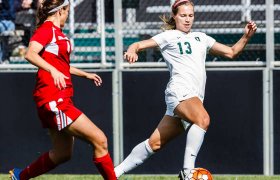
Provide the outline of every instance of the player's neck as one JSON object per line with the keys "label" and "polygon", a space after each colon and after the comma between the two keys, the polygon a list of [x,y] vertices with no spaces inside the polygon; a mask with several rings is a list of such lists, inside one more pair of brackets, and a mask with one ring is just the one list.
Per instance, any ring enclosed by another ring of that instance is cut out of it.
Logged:
{"label": "player's neck", "polygon": [[46,21],[50,21],[56,26],[59,28],[60,28],[60,22],[59,18],[58,18],[54,16],[51,16],[47,18]]}

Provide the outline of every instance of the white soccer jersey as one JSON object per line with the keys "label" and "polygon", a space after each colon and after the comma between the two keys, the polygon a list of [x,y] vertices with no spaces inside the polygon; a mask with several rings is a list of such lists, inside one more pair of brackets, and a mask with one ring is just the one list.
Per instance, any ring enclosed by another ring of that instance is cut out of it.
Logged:
{"label": "white soccer jersey", "polygon": [[208,51],[213,45],[217,41],[204,33],[198,32],[193,32],[187,33],[177,30],[168,30],[153,37],[152,38],[159,46],[162,54],[167,64],[170,74],[170,80],[167,86],[167,90],[173,90],[178,88],[183,87],[188,89],[199,96],[199,98],[203,99],[204,95],[206,80],[206,74],[205,65],[206,55]]}

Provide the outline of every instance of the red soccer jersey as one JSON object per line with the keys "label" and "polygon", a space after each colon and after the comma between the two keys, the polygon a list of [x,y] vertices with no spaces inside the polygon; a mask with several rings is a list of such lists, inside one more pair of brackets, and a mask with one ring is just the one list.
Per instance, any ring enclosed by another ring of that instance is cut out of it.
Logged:
{"label": "red soccer jersey", "polygon": [[44,47],[40,53],[39,53],[42,58],[57,69],[59,71],[70,79],[65,79],[66,83],[66,88],[60,91],[54,84],[54,80],[49,72],[39,68],[36,78],[36,85],[33,93],[34,99],[38,107],[46,103],[60,98],[64,98],[73,96],[73,90],[70,72],[70,61],[71,45],[69,40],[63,33],[59,27],[55,26],[51,21],[47,21],[41,25],[35,32],[30,41],[35,41],[39,43]]}

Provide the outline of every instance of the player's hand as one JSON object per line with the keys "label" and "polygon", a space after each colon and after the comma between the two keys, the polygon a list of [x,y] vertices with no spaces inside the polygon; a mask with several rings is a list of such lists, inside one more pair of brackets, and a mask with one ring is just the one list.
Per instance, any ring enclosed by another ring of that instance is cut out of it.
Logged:
{"label": "player's hand", "polygon": [[245,27],[245,35],[246,33],[247,37],[251,38],[249,37],[253,36],[257,29],[257,26],[254,21],[249,21]]}
{"label": "player's hand", "polygon": [[137,61],[138,59],[138,55],[136,53],[126,52],[124,54],[124,59],[126,59],[129,63],[133,63]]}
{"label": "player's hand", "polygon": [[66,88],[66,84],[65,79],[69,79],[70,78],[66,76],[62,73],[54,68],[55,69],[53,69],[50,71],[51,75],[52,76],[54,80],[54,84],[57,88],[61,90],[61,89],[65,89]]}
{"label": "player's hand", "polygon": [[86,77],[87,78],[93,81],[94,81],[95,85],[97,86],[101,86],[102,82],[102,81],[101,77],[94,73],[88,73]]}

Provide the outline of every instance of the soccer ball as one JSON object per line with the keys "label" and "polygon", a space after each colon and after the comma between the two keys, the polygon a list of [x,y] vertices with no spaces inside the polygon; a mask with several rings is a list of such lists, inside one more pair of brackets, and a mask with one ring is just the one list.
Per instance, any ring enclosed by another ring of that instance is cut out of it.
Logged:
{"label": "soccer ball", "polygon": [[188,180],[213,180],[213,178],[210,172],[207,170],[203,168],[195,168],[193,169],[192,169],[187,177]]}

